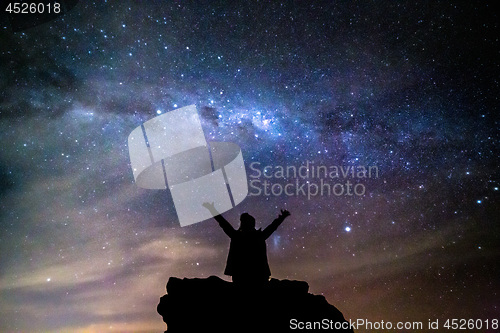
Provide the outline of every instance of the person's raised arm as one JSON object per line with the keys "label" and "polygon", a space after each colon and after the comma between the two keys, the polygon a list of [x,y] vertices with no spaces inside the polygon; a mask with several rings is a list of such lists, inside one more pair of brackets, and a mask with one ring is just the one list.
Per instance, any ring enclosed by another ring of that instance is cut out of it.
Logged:
{"label": "person's raised arm", "polygon": [[266,240],[279,226],[285,219],[286,217],[290,216],[290,212],[287,210],[281,210],[281,212],[279,216],[269,225],[263,230],[263,235]]}
{"label": "person's raised arm", "polygon": [[214,203],[205,202],[205,203],[201,204],[210,211],[214,218],[219,224],[219,225],[227,235],[228,235],[231,239],[236,231],[232,226],[215,208]]}

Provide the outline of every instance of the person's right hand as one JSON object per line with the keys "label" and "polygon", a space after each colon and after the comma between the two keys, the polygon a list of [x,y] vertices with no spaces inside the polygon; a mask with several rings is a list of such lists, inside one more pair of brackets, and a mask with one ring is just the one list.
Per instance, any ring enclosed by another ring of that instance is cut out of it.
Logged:
{"label": "person's right hand", "polygon": [[201,205],[204,207],[208,209],[209,210],[215,209],[214,202],[208,203],[210,202],[205,202]]}

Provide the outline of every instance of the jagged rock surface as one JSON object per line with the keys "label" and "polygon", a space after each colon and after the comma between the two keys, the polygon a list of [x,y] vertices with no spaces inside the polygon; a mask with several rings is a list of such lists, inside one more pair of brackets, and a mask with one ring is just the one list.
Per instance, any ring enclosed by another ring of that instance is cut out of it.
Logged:
{"label": "jagged rock surface", "polygon": [[[324,320],[341,323],[346,321],[338,309],[328,303],[323,296],[308,293],[309,285],[303,281],[296,281],[271,279],[267,285],[257,288],[241,287],[214,276],[204,279],[188,279],[170,278],[167,284],[167,294],[161,297],[157,309],[167,326],[167,333],[190,332],[283,332],[296,331],[305,332],[307,329],[291,329],[291,320],[296,318],[297,322],[320,322]],[[351,329],[337,331],[352,332]],[[336,329],[328,329],[329,333]]]}

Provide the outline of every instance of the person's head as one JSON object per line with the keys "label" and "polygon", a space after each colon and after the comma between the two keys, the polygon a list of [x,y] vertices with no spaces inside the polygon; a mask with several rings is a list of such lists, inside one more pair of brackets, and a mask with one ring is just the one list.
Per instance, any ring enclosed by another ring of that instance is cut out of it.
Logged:
{"label": "person's head", "polygon": [[255,218],[249,214],[247,213],[242,213],[240,217],[240,225],[239,230],[244,230],[242,231],[250,230],[254,230],[255,228]]}

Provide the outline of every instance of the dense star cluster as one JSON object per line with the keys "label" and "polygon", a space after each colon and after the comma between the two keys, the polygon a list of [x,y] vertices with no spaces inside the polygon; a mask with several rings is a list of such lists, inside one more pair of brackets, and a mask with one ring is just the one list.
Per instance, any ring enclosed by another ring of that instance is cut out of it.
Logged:
{"label": "dense star cluster", "polygon": [[[348,318],[391,321],[423,321],[453,318],[499,318],[499,131],[499,54],[498,14],[486,3],[407,2],[247,1],[180,2],[176,1],[80,1],[71,11],[45,24],[14,32],[1,7],[0,44],[0,315],[0,331],[103,332],[160,331],[165,328],[155,309],[169,277],[223,276],[229,241],[213,219],[181,228],[169,192],[137,188],[130,167],[127,139],[129,133],[147,119],[195,103],[208,141],[233,141],[242,148],[250,187],[250,197],[224,216],[237,228],[239,215],[245,211],[255,216],[258,228],[268,224],[285,208],[293,215],[266,241],[273,278],[306,280],[315,294],[322,294]],[[351,195],[347,194],[346,180],[351,183]],[[262,185],[268,181],[267,196]]]}

